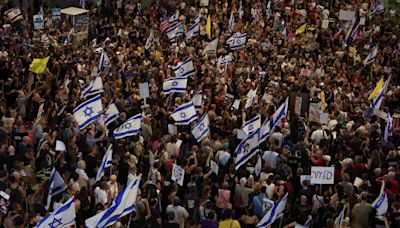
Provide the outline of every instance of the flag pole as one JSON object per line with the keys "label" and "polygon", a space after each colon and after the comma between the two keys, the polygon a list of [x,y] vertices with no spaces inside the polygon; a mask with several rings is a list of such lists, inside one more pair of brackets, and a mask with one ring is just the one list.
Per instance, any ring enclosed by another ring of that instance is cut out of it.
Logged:
{"label": "flag pole", "polygon": [[280,217],[279,228],[283,227],[282,226],[283,216]]}

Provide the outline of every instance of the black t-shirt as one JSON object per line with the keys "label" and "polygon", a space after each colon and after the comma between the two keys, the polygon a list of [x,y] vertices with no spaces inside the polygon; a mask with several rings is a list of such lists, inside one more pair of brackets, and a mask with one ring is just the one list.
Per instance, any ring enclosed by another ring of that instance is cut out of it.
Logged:
{"label": "black t-shirt", "polygon": [[169,222],[163,224],[165,225],[162,227],[167,228],[179,228],[179,224],[175,223],[167,223]]}
{"label": "black t-shirt", "polygon": [[160,211],[156,208],[151,208],[151,216],[150,220],[151,226],[153,228],[159,228],[160,226],[157,221],[157,219],[161,217]]}

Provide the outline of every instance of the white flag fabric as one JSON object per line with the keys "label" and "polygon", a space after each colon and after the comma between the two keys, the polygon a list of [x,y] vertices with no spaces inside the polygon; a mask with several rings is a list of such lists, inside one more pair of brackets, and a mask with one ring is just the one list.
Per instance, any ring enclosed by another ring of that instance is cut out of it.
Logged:
{"label": "white flag fabric", "polygon": [[50,205],[51,197],[63,192],[64,191],[67,189],[67,186],[61,176],[55,168],[53,166],[53,168],[50,175],[49,182],[49,188],[48,192],[47,203],[46,208],[48,209]]}
{"label": "white flag fabric", "polygon": [[227,54],[229,55],[221,56],[218,58],[217,66],[219,69],[219,67],[227,64],[231,64],[232,62],[232,56],[231,54]]}
{"label": "white flag fabric", "polygon": [[180,93],[185,92],[187,88],[187,78],[183,77],[173,77],[166,79],[163,83],[163,93],[166,94],[175,93],[173,92]]}
{"label": "white flag fabric", "polygon": [[228,39],[226,43],[228,44],[231,50],[238,50],[244,48],[246,43],[247,37],[246,37],[247,35],[246,34],[242,34],[239,32],[237,32]]}
{"label": "white flag fabric", "polygon": [[246,96],[247,98],[245,106],[245,109],[249,108],[254,102],[258,88],[254,89],[256,90],[250,89],[250,90],[247,94]]}
{"label": "white flag fabric", "polygon": [[235,20],[233,11],[231,11],[231,13],[229,21],[229,29],[232,33],[235,24]]}
{"label": "white flag fabric", "polygon": [[247,121],[243,123],[242,130],[248,135],[253,132],[259,130],[261,126],[261,115],[258,115],[256,116],[250,120]]}
{"label": "white flag fabric", "polygon": [[86,220],[85,223],[86,227],[95,228],[102,228],[110,226],[117,222],[120,218],[126,215],[131,213],[135,208],[135,204],[137,196],[138,188],[140,183],[141,177],[141,173],[140,175],[128,183],[127,187],[120,191],[113,201],[110,207],[105,210]]}
{"label": "white flag fabric", "polygon": [[248,137],[241,141],[241,142],[236,149],[236,153],[237,155],[235,161],[235,167],[236,171],[238,169],[244,164],[253,156],[258,152],[259,148],[259,131],[254,131],[256,132],[251,133]]}
{"label": "white flag fabric", "polygon": [[334,225],[335,223],[335,228],[341,228],[344,220],[345,218],[345,214],[346,206],[344,206],[342,210],[339,214],[338,216],[335,220]]}
{"label": "white flag fabric", "polygon": [[112,164],[112,144],[110,144],[102,160],[102,162],[98,170],[96,177],[96,182],[100,180],[104,175],[105,171],[105,169],[111,166]]}
{"label": "white flag fabric", "polygon": [[110,123],[119,118],[120,114],[119,111],[114,103],[111,103],[106,110],[103,115],[104,116],[105,126],[108,126]]}
{"label": "white flag fabric", "polygon": [[101,73],[104,68],[108,68],[111,67],[111,63],[107,55],[104,51],[104,49],[102,49],[102,51],[99,62],[98,70],[98,74],[102,74]]}
{"label": "white flag fabric", "polygon": [[217,176],[219,171],[219,166],[218,165],[215,161],[211,160],[210,161],[210,166],[212,171],[213,171]]}
{"label": "white flag fabric", "polygon": [[210,125],[209,120],[208,113],[205,113],[199,121],[195,124],[193,126],[191,130],[192,133],[197,142],[200,142],[203,138],[207,136],[210,131]]}
{"label": "white flag fabric", "polygon": [[93,81],[91,81],[89,85],[83,91],[81,95],[82,98],[86,98],[89,96],[97,95],[98,94],[103,92],[104,91],[103,86],[103,84],[101,76],[97,76]]}
{"label": "white flag fabric", "polygon": [[166,31],[168,37],[171,43],[175,43],[177,41],[178,33],[180,32],[180,28],[179,28],[181,24],[179,22],[176,26],[172,27],[170,26]]}
{"label": "white flag fabric", "polygon": [[260,143],[264,141],[270,136],[271,132],[275,126],[278,126],[285,117],[286,117],[289,103],[289,97],[287,97],[285,101],[277,110],[272,116],[270,119],[271,120],[266,120],[263,124],[260,131]]}
{"label": "white flag fabric", "polygon": [[371,9],[369,15],[370,13],[370,17],[371,17],[375,15],[383,14],[385,11],[385,9],[383,5],[380,1],[377,1],[377,3],[375,5],[371,6]]}
{"label": "white flag fabric", "polygon": [[272,225],[275,221],[277,219],[283,215],[286,204],[288,194],[286,193],[287,194],[276,203],[273,206],[264,216],[261,220],[257,225],[256,228],[264,228],[268,225]]}
{"label": "white flag fabric", "polygon": [[66,152],[67,151],[66,146],[67,145],[63,144],[65,143],[59,140],[56,140],[56,145],[55,150],[58,151],[62,151]]}
{"label": "white flag fabric", "polygon": [[186,78],[191,76],[194,75],[195,71],[194,70],[193,62],[191,58],[189,58],[180,63],[175,67],[172,68],[172,69],[177,77],[184,77]]}
{"label": "white flag fabric", "polygon": [[128,136],[132,136],[137,134],[139,133],[141,129],[141,125],[143,120],[143,117],[141,113],[130,118],[124,123],[121,126],[114,130],[114,137],[117,139],[121,139]]}
{"label": "white flag fabric", "polygon": [[378,45],[376,45],[376,47],[375,45],[369,54],[364,61],[364,66],[368,65],[374,62],[376,58],[378,51]]}
{"label": "white flag fabric", "polygon": [[257,161],[254,171],[257,177],[258,175],[259,177],[262,167],[262,157],[260,156]]}
{"label": "white flag fabric", "polygon": [[186,33],[186,39],[190,39],[190,38],[198,36],[200,33],[200,22],[196,22],[189,27],[187,32]]}
{"label": "white flag fabric", "polygon": [[170,17],[168,21],[169,23],[169,28],[174,28],[178,25],[179,21],[179,10],[176,10],[176,13]]}
{"label": "white flag fabric", "polygon": [[75,225],[76,215],[74,200],[74,196],[67,201],[60,207],[40,220],[36,227],[39,228],[51,228],[55,227],[60,228],[67,228],[73,226],[71,225]]}
{"label": "white flag fabric", "polygon": [[175,121],[175,125],[187,125],[197,119],[197,114],[194,106],[192,102],[188,102],[178,107],[171,115],[171,116]]}
{"label": "white flag fabric", "polygon": [[217,38],[215,39],[207,44],[207,45],[204,50],[205,53],[216,53],[218,45],[218,43],[219,39]]}
{"label": "white flag fabric", "polygon": [[73,113],[74,117],[78,124],[80,129],[82,130],[83,129],[94,121],[100,118],[103,108],[100,95],[98,95],[85,101],[76,107],[73,111]]}
{"label": "white flag fabric", "polygon": [[385,187],[385,183],[383,180],[382,183],[380,194],[378,197],[371,205],[377,212],[377,216],[383,216],[387,213],[388,207],[388,198],[386,192],[384,191]]}
{"label": "white flag fabric", "polygon": [[85,9],[85,0],[80,0],[80,4],[79,2],[81,8]]}
{"label": "white flag fabric", "polygon": [[393,136],[393,125],[391,116],[389,112],[389,111],[387,112],[386,123],[384,135],[384,139],[386,143],[387,142],[389,137]]}
{"label": "white flag fabric", "polygon": [[191,100],[192,100],[193,103],[195,107],[196,111],[202,110],[201,109],[203,103],[202,99],[203,101],[202,91],[200,91],[194,95]]}
{"label": "white flag fabric", "polygon": [[72,27],[71,29],[68,33],[67,37],[64,41],[64,45],[66,45],[72,42],[72,36],[74,32],[74,30]]}
{"label": "white flag fabric", "polygon": [[148,50],[153,46],[154,42],[154,34],[153,30],[151,30],[149,36],[146,41],[145,45],[145,49]]}

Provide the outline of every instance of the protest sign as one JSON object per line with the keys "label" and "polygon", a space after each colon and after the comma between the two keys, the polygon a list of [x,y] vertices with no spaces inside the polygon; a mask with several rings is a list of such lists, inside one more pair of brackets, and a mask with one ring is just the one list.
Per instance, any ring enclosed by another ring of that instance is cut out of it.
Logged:
{"label": "protest sign", "polygon": [[334,167],[313,166],[312,166],[311,169],[311,184],[334,184]]}
{"label": "protest sign", "polygon": [[59,22],[57,21],[61,20],[61,8],[60,8],[55,7],[51,9],[52,13],[52,18],[53,22]]}
{"label": "protest sign", "polygon": [[61,141],[57,140],[56,142],[56,146],[55,150],[58,151],[67,151],[66,149],[66,145]]}
{"label": "protest sign", "polygon": [[356,12],[355,11],[345,10],[340,10],[339,13],[339,20],[350,21],[352,21],[355,17]]}
{"label": "protest sign", "polygon": [[33,16],[34,29],[37,30],[44,29],[44,19],[42,14],[38,14]]}
{"label": "protest sign", "polygon": [[309,106],[309,121],[316,122],[320,122],[321,108],[321,103],[310,103]]}
{"label": "protest sign", "polygon": [[149,97],[149,87],[148,82],[143,82],[145,83],[139,83],[139,90],[140,96],[141,98],[145,98]]}
{"label": "protest sign", "polygon": [[322,22],[322,26],[320,26],[324,29],[327,29],[329,26],[329,20],[324,19]]}
{"label": "protest sign", "polygon": [[218,175],[219,168],[217,163],[215,161],[211,160],[210,161],[210,165],[213,172],[217,175]]}
{"label": "protest sign", "polygon": [[185,170],[179,166],[175,164],[173,164],[172,176],[171,177],[172,181],[174,181],[180,185],[181,186],[183,186],[184,177],[185,173]]}

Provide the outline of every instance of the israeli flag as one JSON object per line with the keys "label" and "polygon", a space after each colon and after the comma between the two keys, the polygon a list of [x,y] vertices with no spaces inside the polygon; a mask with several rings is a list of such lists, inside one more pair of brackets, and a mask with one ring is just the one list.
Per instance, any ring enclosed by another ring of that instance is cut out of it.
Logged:
{"label": "israeli flag", "polygon": [[81,95],[81,98],[86,98],[89,96],[97,95],[98,94],[103,92],[104,91],[103,86],[102,80],[101,76],[97,76],[89,85],[89,86],[84,89]]}
{"label": "israeli flag", "polygon": [[337,218],[335,220],[334,225],[335,223],[335,228],[338,227],[336,228],[341,228],[344,220],[345,218],[345,213],[346,205],[345,205],[342,210],[339,214]]}
{"label": "israeli flag", "polygon": [[186,39],[190,39],[190,38],[198,36],[200,33],[200,22],[195,22],[194,24],[190,26],[186,34]]}
{"label": "israeli flag", "polygon": [[271,5],[271,1],[268,1],[266,9],[266,18],[269,19],[270,18],[272,14]]}
{"label": "israeli flag", "polygon": [[151,30],[148,38],[146,41],[145,45],[145,49],[148,50],[154,45],[154,39],[153,30]]}
{"label": "israeli flag", "polygon": [[245,106],[245,109],[249,108],[254,102],[258,88],[257,88],[254,90],[251,89],[246,96],[247,98]]}
{"label": "israeli flag", "polygon": [[382,183],[380,194],[377,199],[373,202],[371,206],[377,211],[377,216],[383,216],[387,213],[388,207],[388,198],[386,193],[384,190],[385,183],[383,180]]}
{"label": "israeli flag", "polygon": [[82,130],[83,129],[94,121],[100,118],[103,108],[100,95],[98,95],[86,101],[85,101],[76,107],[73,111],[73,113],[74,117],[78,124],[80,129]]}
{"label": "israeli flag", "polygon": [[103,49],[100,57],[98,69],[98,74],[102,74],[101,73],[104,68],[108,68],[111,67],[111,63],[107,55],[104,51],[104,49]]}
{"label": "israeli flag", "polygon": [[72,42],[72,37],[74,30],[72,27],[67,36],[67,37],[64,42],[64,45],[66,45]]}
{"label": "israeli flag", "polygon": [[232,62],[232,56],[231,54],[227,54],[229,55],[221,56],[218,58],[217,67],[219,68],[221,66],[228,65],[226,64],[231,64]]}
{"label": "israeli flag", "polygon": [[375,5],[371,7],[370,13],[370,17],[374,16],[375,15],[383,14],[385,11],[385,9],[383,5],[379,0],[376,5],[375,3]]}
{"label": "israeli flag", "polygon": [[105,169],[111,166],[112,164],[112,144],[110,144],[102,160],[102,162],[98,170],[96,177],[96,182],[100,180],[104,175],[105,171]]}
{"label": "israeli flag", "polygon": [[207,45],[204,50],[205,53],[216,53],[219,39],[217,38],[215,39],[207,44]]}
{"label": "israeli flag", "polygon": [[179,31],[180,30],[178,25],[174,26],[176,27],[169,27],[166,31],[168,37],[171,43],[176,43],[177,39],[177,38]]}
{"label": "israeli flag", "polygon": [[163,84],[163,93],[166,94],[175,93],[173,92],[180,93],[185,92],[187,88],[187,78],[177,77],[172,77],[174,78],[169,78],[164,81]]}
{"label": "israeli flag", "polygon": [[368,65],[372,63],[376,60],[376,58],[378,51],[378,45],[376,45],[376,47],[375,45],[369,54],[364,61],[364,66]]}
{"label": "israeli flag", "polygon": [[242,131],[243,131],[248,135],[253,132],[259,130],[261,126],[261,115],[258,115],[253,118],[252,119],[245,122],[244,123],[242,127]]}
{"label": "israeli flag", "polygon": [[191,130],[192,133],[197,142],[200,142],[203,138],[207,136],[210,131],[210,125],[209,120],[208,113],[205,113],[201,119],[194,125],[193,126]]}
{"label": "israeli flag", "polygon": [[280,199],[277,203],[274,204],[272,208],[268,211],[257,225],[256,228],[263,228],[269,226],[267,225],[272,225],[275,221],[275,220],[279,218],[284,215],[283,214],[286,206],[286,203],[288,194],[286,193],[284,197]]}
{"label": "israeli flag", "polygon": [[384,135],[384,139],[386,143],[388,141],[388,137],[394,136],[393,135],[393,128],[392,119],[390,114],[389,111],[387,112],[386,123]]}
{"label": "israeli flag", "polygon": [[169,28],[175,29],[178,25],[179,21],[179,10],[176,10],[176,13],[170,17],[168,21],[169,23]]}
{"label": "israeli flag", "polygon": [[235,24],[235,20],[233,11],[231,11],[231,13],[229,21],[229,29],[232,33]]}
{"label": "israeli flag", "polygon": [[108,126],[110,123],[119,118],[120,114],[119,115],[119,111],[114,103],[113,103],[109,105],[109,106],[106,110],[103,115],[105,124],[105,126]]}
{"label": "israeli flag", "polygon": [[177,77],[184,77],[186,78],[191,76],[195,74],[195,72],[192,59],[190,58],[187,59],[180,63],[175,67],[172,68],[172,69]]}
{"label": "israeli flag", "polygon": [[286,116],[287,114],[289,101],[289,97],[287,97],[285,101],[277,110],[268,121],[265,121],[261,127],[260,132],[260,143],[264,141],[270,136],[271,132],[276,125],[277,127]]}
{"label": "israeli flag", "polygon": [[188,125],[192,122],[197,119],[197,115],[194,104],[192,102],[188,102],[178,107],[171,115],[171,116],[175,121],[175,125]]}
{"label": "israeli flag", "polygon": [[75,225],[76,215],[74,200],[74,197],[72,197],[67,201],[60,207],[40,220],[36,227],[37,228],[53,228],[57,227],[58,228],[68,228],[74,225]]}
{"label": "israeli flag", "polygon": [[85,0],[80,0],[80,3],[79,4],[81,8],[85,9]]}
{"label": "israeli flag", "polygon": [[201,109],[203,103],[202,99],[203,101],[203,98],[202,91],[200,91],[194,95],[191,100],[192,100],[193,103],[195,107],[196,111],[202,110]]}
{"label": "israeli flag", "polygon": [[135,204],[138,190],[141,178],[141,173],[139,176],[128,183],[127,187],[122,190],[115,198],[112,203],[110,207],[105,210],[86,220],[85,223],[86,227],[93,228],[102,228],[110,226],[117,222],[121,218],[126,215],[131,213],[135,208]]}
{"label": "israeli flag", "polygon": [[382,103],[384,97],[387,91],[391,77],[389,77],[385,82],[383,86],[379,91],[376,97],[374,97],[370,105],[371,108],[374,109],[379,109]]}
{"label": "israeli flag", "polygon": [[238,169],[244,164],[253,156],[258,152],[259,148],[259,130],[254,132],[249,135],[243,140],[241,142],[236,149],[236,152],[237,156],[235,160],[235,167],[236,171]]}
{"label": "israeli flag", "polygon": [[246,41],[246,34],[242,34],[239,32],[237,32],[226,41],[226,42],[229,46],[231,50],[237,50],[242,48],[245,47]]}
{"label": "israeli flag", "polygon": [[141,125],[143,120],[142,114],[141,113],[134,116],[129,119],[119,127],[113,131],[115,139],[121,139],[128,136],[132,136],[137,134],[139,133],[141,129]]}
{"label": "israeli flag", "polygon": [[49,188],[48,192],[47,203],[46,208],[48,209],[50,205],[51,197],[63,192],[64,191],[67,189],[67,186],[61,176],[56,170],[54,167],[53,168],[50,175],[49,184]]}

